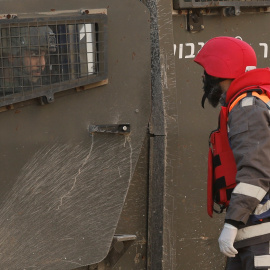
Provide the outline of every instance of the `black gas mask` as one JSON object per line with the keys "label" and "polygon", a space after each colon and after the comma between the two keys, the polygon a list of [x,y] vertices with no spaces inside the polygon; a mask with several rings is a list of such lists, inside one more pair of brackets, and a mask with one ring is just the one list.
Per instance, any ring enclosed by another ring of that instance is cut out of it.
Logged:
{"label": "black gas mask", "polygon": [[204,71],[203,84],[204,84],[203,88],[204,92],[201,102],[202,107],[204,108],[204,104],[206,99],[207,98],[210,104],[215,108],[219,103],[222,93],[222,89],[219,83],[227,79],[222,78],[217,78],[210,75],[205,72],[207,71]]}

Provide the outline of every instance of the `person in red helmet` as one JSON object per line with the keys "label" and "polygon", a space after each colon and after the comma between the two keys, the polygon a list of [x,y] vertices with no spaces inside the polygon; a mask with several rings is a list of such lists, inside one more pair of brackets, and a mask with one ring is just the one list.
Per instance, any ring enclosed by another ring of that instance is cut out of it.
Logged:
{"label": "person in red helmet", "polygon": [[[213,142],[213,150],[220,143],[221,148],[227,146],[233,154],[231,159],[224,159],[220,158],[217,165],[217,154],[214,158],[216,163],[209,167],[215,171],[217,167],[222,173],[222,167],[225,175],[214,181],[223,180],[223,190],[227,183],[227,171],[236,168],[234,176],[235,187],[228,197],[228,204],[225,204],[226,208],[225,224],[219,238],[220,251],[229,258],[226,268],[228,270],[239,270],[270,269],[270,199],[269,195],[270,175],[270,68],[256,68],[257,64],[256,54],[251,46],[242,40],[230,37],[217,37],[209,40],[193,60],[204,68],[204,94],[202,100],[203,108],[206,98],[213,107],[221,103],[221,112],[218,126],[226,126],[225,130],[220,128],[217,132],[222,133],[220,142]],[[215,181],[213,186],[217,186]]]}

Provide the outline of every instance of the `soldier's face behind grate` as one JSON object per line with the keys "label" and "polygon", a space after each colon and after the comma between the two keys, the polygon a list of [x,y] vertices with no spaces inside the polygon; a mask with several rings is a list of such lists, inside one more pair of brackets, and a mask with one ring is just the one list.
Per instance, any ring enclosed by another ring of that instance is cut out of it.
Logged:
{"label": "soldier's face behind grate", "polygon": [[23,72],[29,81],[29,83],[33,83],[34,84],[38,83],[41,79],[41,76],[45,74],[44,73],[46,62],[46,51],[44,50],[37,51],[35,50],[24,50],[23,53],[22,58]]}

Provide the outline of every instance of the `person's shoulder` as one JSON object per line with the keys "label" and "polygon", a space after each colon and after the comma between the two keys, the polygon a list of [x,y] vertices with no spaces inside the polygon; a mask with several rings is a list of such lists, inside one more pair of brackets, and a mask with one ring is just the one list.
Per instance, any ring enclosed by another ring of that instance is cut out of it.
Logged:
{"label": "person's shoulder", "polygon": [[266,102],[265,102],[261,99],[255,96],[247,96],[243,98],[238,102],[235,105],[232,109],[231,112],[233,113],[234,111],[241,110],[257,110],[259,106],[262,110],[264,110],[268,111],[270,108]]}
{"label": "person's shoulder", "polygon": [[229,114],[228,123],[230,125],[238,125],[241,123],[245,122],[254,125],[257,123],[265,122],[265,120],[270,123],[270,113],[269,109],[270,109],[266,103],[257,97],[253,96],[247,96],[240,100],[232,109]]}

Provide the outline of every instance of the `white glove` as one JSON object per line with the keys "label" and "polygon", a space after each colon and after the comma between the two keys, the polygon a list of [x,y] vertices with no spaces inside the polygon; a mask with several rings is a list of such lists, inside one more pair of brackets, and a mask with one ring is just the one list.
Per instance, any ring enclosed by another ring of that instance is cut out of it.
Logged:
{"label": "white glove", "polygon": [[234,241],[236,237],[238,230],[235,226],[231,225],[232,224],[225,223],[222,231],[218,240],[219,244],[220,250],[223,254],[229,257],[235,257],[235,256],[238,252],[233,246]]}

